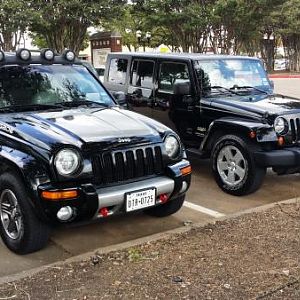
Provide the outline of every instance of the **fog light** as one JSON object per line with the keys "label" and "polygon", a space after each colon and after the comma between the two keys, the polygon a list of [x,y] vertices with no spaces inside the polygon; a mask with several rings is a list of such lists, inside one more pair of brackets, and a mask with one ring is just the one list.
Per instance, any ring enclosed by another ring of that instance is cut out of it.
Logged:
{"label": "fog light", "polygon": [[69,206],[64,206],[66,207],[62,207],[57,213],[57,218],[62,221],[67,221],[71,219],[72,218],[74,214],[74,209]]}

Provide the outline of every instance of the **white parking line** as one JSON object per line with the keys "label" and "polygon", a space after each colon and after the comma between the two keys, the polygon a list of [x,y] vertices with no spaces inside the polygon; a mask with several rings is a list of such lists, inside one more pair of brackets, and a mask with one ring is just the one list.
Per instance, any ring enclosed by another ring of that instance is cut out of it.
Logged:
{"label": "white parking line", "polygon": [[186,207],[200,212],[211,216],[215,218],[220,218],[225,216],[225,214],[206,208],[202,206],[197,205],[187,201],[185,201],[183,205]]}

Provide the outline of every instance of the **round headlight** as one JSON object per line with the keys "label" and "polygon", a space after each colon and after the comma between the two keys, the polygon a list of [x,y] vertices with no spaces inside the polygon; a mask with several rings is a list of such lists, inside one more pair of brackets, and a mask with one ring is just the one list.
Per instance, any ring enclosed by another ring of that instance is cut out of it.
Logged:
{"label": "round headlight", "polygon": [[180,145],[179,142],[175,136],[171,135],[167,136],[164,142],[167,155],[172,158],[175,158],[177,156],[180,149]]}
{"label": "round headlight", "polygon": [[19,49],[17,53],[18,57],[23,60],[26,61],[28,61],[31,57],[31,52],[27,49]]}
{"label": "round headlight", "polygon": [[56,169],[59,174],[64,176],[66,175],[70,175],[74,173],[78,170],[80,163],[80,157],[77,151],[76,151],[72,149],[64,149],[59,151],[55,157],[54,162]]}
{"label": "round headlight", "polygon": [[281,134],[285,133],[287,129],[288,125],[287,120],[281,117],[279,117],[275,119],[274,124],[274,128],[276,133]]}

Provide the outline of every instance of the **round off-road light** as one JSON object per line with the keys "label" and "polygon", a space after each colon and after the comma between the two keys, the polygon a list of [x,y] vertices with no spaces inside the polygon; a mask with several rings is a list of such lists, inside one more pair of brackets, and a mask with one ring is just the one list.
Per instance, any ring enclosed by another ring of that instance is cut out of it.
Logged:
{"label": "round off-road light", "polygon": [[48,61],[52,61],[53,60],[55,55],[53,50],[49,49],[45,49],[41,51],[41,56]]}
{"label": "round off-road light", "polygon": [[5,57],[5,55],[3,51],[1,49],[0,52],[0,62],[4,61]]}
{"label": "round off-road light", "polygon": [[20,49],[17,51],[17,55],[20,59],[24,61],[28,61],[31,57],[31,52],[27,49],[23,48],[25,49]]}
{"label": "round off-road light", "polygon": [[63,55],[65,59],[69,61],[70,62],[74,61],[75,59],[75,53],[73,51],[69,50],[65,50]]}

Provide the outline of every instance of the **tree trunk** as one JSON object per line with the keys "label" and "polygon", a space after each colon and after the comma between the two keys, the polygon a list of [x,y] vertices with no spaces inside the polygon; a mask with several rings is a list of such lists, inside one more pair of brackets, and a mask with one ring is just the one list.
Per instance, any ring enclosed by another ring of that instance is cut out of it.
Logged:
{"label": "tree trunk", "polygon": [[14,33],[12,32],[2,32],[2,36],[3,40],[1,46],[4,51],[11,51],[15,50],[15,47],[13,45],[13,39]]}

